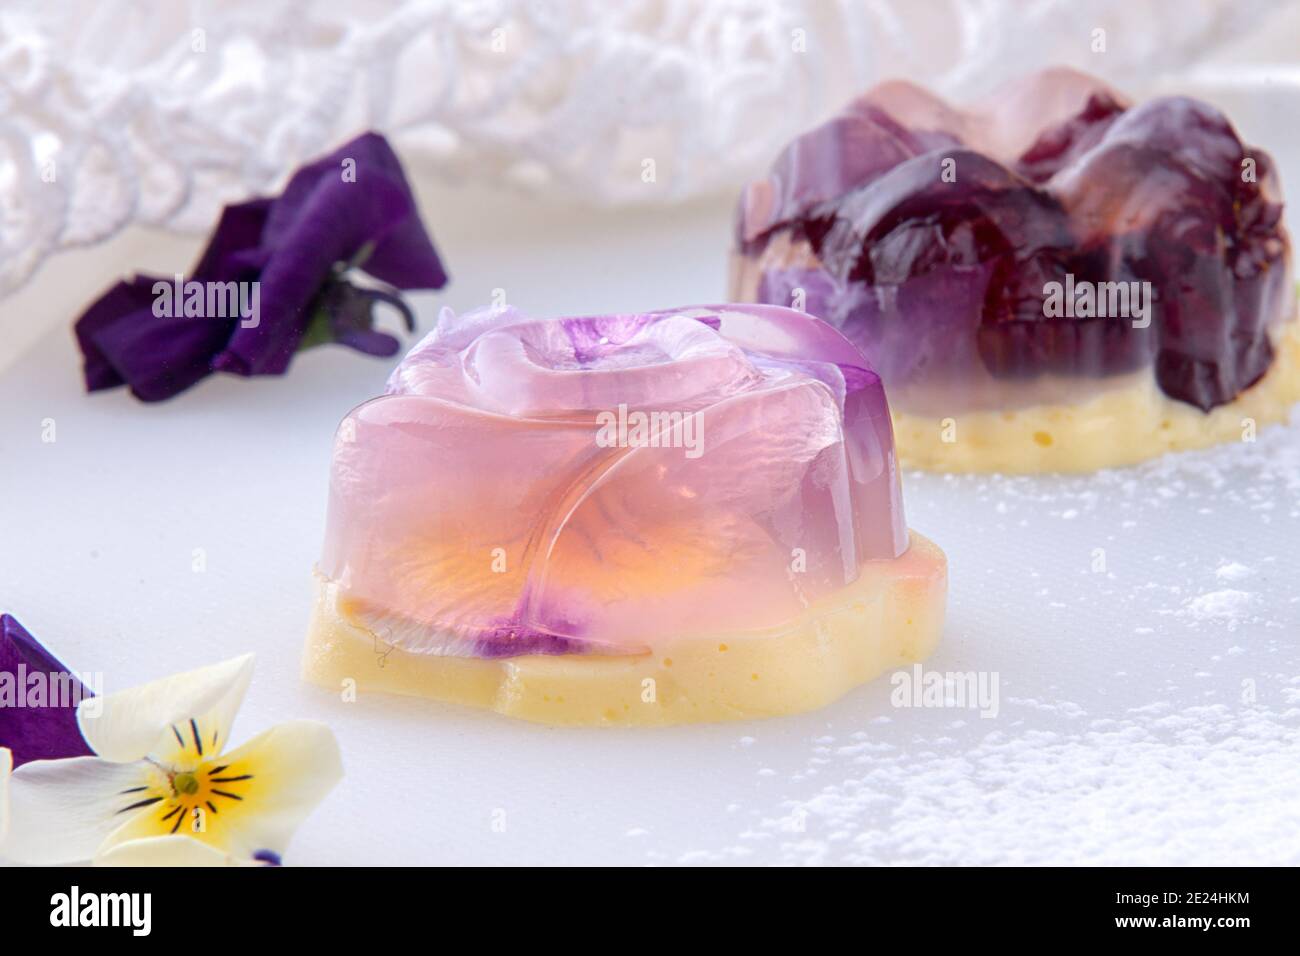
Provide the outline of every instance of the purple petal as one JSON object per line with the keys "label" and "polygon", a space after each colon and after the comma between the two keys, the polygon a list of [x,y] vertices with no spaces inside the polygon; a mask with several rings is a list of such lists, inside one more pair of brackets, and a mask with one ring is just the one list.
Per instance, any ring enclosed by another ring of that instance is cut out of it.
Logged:
{"label": "purple petal", "polygon": [[627,342],[656,320],[653,314],[638,313],[566,318],[561,320],[561,326],[573,345],[575,356],[582,365],[593,363],[606,356],[615,354],[622,349]]}
{"label": "purple petal", "polygon": [[[170,397],[215,370],[246,376],[284,373],[309,326],[314,301],[335,277],[335,266],[357,262],[372,275],[399,288],[440,288],[447,276],[424,228],[398,159],[382,136],[370,132],[296,172],[279,199],[258,199],[226,207],[200,259],[186,279],[205,283],[258,282],[257,320],[159,318],[152,313],[154,279],[142,276],[118,284],[91,305],[76,323],[76,335],[85,359],[85,383],[90,391],[127,384],[140,399],[154,401]],[[369,354],[392,355],[399,346],[390,336],[362,331],[344,342]]]}
{"label": "purple petal", "polygon": [[[415,214],[411,194],[404,181],[388,175],[386,169],[366,167],[368,149],[354,150],[350,143],[335,154],[304,169],[295,176],[269,216],[263,241],[276,249],[261,276],[260,321],[256,328],[237,328],[216,367],[239,374],[276,374],[286,370],[310,321],[309,305],[330,276],[336,263],[349,261],[367,244],[381,240]],[[342,163],[345,158],[357,159],[356,182],[344,181]],[[397,236],[405,241],[408,235],[404,231]]]}
{"label": "purple petal", "polygon": [[260,198],[243,203],[225,207],[207,246],[189,277],[200,280],[223,281],[256,278],[248,274],[262,269],[269,257],[269,251],[259,247],[273,203],[272,199]]}
{"label": "purple petal", "polygon": [[0,745],[13,751],[14,767],[37,759],[59,759],[93,754],[80,734],[75,717],[76,704],[83,698],[92,696],[90,691],[11,616],[3,613],[0,617]]}
{"label": "purple petal", "polygon": [[[385,138],[376,132],[367,132],[345,144],[331,154],[304,167],[294,176],[277,202],[268,222],[264,243],[278,245],[294,232],[295,225],[323,186],[329,187],[336,196],[343,196],[333,187],[352,187],[351,203],[365,203],[364,193],[370,188],[393,192],[400,200],[385,216],[375,220],[362,241],[374,243],[374,248],[361,267],[365,272],[399,289],[438,289],[447,283],[447,275],[420,217],[417,205],[398,158]],[[351,160],[356,181],[343,181],[344,162]],[[347,258],[360,249],[358,243]]]}
{"label": "purple petal", "polygon": [[153,283],[170,280],[138,275],[117,285],[88,308],[74,327],[84,358],[84,378],[90,392],[125,383],[143,401],[157,401],[173,396],[209,374],[211,359],[228,341],[234,324],[231,320],[161,317],[153,315]]}
{"label": "purple petal", "polygon": [[372,329],[349,329],[338,330],[335,335],[335,342],[373,356],[388,357],[398,353],[401,344],[394,336]]}
{"label": "purple petal", "polygon": [[88,307],[74,325],[74,332],[83,355],[83,375],[88,392],[122,385],[126,381],[96,342],[96,337],[100,331],[120,320],[122,316],[148,308],[153,300],[151,289],[153,280],[146,277],[137,276],[131,280],[119,282]]}
{"label": "purple petal", "polygon": [[830,121],[794,140],[778,157],[768,178],[748,187],[742,195],[737,223],[738,239],[745,245],[780,225],[802,217],[819,204],[870,183],[905,160],[939,148],[958,147],[956,138],[943,132],[914,132],[903,127],[884,110],[866,101],[857,101]]}

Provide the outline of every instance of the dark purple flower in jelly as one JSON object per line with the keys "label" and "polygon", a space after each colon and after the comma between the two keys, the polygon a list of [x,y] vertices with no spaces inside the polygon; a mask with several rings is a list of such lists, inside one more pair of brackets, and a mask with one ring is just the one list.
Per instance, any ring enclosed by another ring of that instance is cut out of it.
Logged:
{"label": "dark purple flower in jelly", "polygon": [[[245,376],[283,374],[298,350],[326,342],[337,342],[373,355],[392,355],[400,348],[396,338],[374,328],[374,308],[379,302],[395,306],[410,330],[414,320],[398,291],[443,288],[448,278],[418,213],[416,202],[396,155],[383,137],[372,131],[349,142],[335,152],[298,170],[278,198],[261,198],[226,207],[206,248],[190,275],[170,277],[137,276],[119,283],[94,302],[75,323],[88,391],[127,385],[142,401],[168,399],[216,370]],[[371,280],[361,285],[351,278],[359,270]]]}
{"label": "dark purple flower in jelly", "polygon": [[0,746],[11,749],[15,768],[28,761],[93,755],[78,729],[75,705],[92,694],[73,673],[65,667],[9,614],[0,616]]}

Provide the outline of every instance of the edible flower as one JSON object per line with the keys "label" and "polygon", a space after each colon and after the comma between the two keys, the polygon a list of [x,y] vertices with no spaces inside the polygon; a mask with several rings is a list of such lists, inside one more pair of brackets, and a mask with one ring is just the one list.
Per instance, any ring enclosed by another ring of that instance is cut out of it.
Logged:
{"label": "edible flower", "polygon": [[28,761],[90,755],[91,751],[83,739],[77,723],[76,708],[81,701],[94,695],[79,678],[62,664],[10,614],[0,614],[0,746],[10,751],[13,766],[20,766]]}
{"label": "edible flower", "polygon": [[[372,355],[393,355],[400,346],[393,336],[375,330],[373,308],[382,301],[396,307],[410,331],[414,320],[397,290],[442,288],[448,278],[418,213],[416,201],[398,159],[384,137],[371,131],[297,171],[278,198],[258,198],[226,207],[202,255],[190,274],[165,277],[137,275],[117,283],[86,309],[74,326],[88,392],[125,385],[142,401],[157,401],[172,397],[217,370],[242,376],[283,374],[300,349],[333,341]],[[358,282],[356,272],[364,272],[371,280]]]}
{"label": "edible flower", "polygon": [[231,726],[253,674],[252,654],[82,702],[75,717],[93,756],[30,761],[7,774],[9,831],[0,844],[0,856],[26,864],[64,864],[90,860],[105,865],[221,865],[233,863],[278,863],[296,827],[342,778],[341,759],[333,733],[318,721],[298,720],[278,725],[231,750]]}

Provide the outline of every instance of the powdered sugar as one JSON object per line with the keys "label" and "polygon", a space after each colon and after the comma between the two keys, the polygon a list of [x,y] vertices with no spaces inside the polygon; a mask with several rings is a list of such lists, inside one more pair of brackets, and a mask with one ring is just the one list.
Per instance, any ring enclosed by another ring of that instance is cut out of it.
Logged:
{"label": "powdered sugar", "polygon": [[1238,562],[1225,562],[1219,566],[1216,572],[1216,577],[1222,581],[1238,581],[1243,580],[1249,577],[1254,573],[1252,569]]}
{"label": "powdered sugar", "polygon": [[1196,620],[1225,620],[1234,624],[1247,614],[1256,596],[1246,591],[1231,589],[1222,589],[1199,595],[1188,601],[1182,612]]}
{"label": "powdered sugar", "polygon": [[946,640],[926,668],[996,670],[1003,690],[997,719],[983,721],[971,711],[891,707],[886,679],[835,705],[797,741],[787,728],[768,724],[749,734],[743,753],[757,793],[733,808],[729,827],[688,844],[655,847],[653,861],[726,863],[747,847],[750,861],[793,863],[948,864],[1300,864],[1300,571],[1300,426],[1264,430],[1256,442],[1163,459],[1135,468],[1077,477],[906,476],[908,522],[947,548],[953,575]]}

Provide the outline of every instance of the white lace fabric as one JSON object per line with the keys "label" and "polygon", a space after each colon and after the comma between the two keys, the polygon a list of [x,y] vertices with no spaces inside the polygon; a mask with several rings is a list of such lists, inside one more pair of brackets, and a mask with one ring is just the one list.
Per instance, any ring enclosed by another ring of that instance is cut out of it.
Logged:
{"label": "white lace fabric", "polygon": [[[1246,32],[1266,30],[1279,5],[1266,2],[1074,0],[798,0],[764,3],[753,0],[367,0],[227,0],[217,3],[128,0],[7,0],[0,14],[0,298],[12,292],[57,250],[100,242],[133,222],[193,232],[209,229],[221,204],[273,189],[299,164],[369,127],[385,132],[403,154],[440,176],[509,184],[565,200],[608,204],[667,203],[739,188],[790,138],[872,82],[895,75],[917,79],[948,95],[980,91],[1017,73],[1055,62],[1078,66],[1132,89],[1187,67]],[[1095,51],[1096,29],[1106,30],[1106,51]]]}

